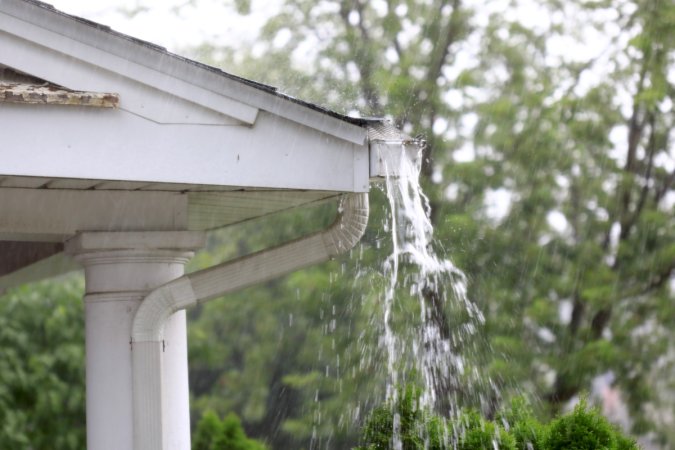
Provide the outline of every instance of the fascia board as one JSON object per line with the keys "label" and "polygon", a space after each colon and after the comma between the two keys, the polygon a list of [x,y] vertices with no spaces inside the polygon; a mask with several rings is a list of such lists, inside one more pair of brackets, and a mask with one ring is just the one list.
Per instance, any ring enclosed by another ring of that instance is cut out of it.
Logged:
{"label": "fascia board", "polygon": [[266,112],[261,112],[255,127],[187,125],[158,125],[121,110],[93,110],[82,107],[43,107],[27,105],[5,104],[0,110],[0,122],[13,132],[3,135],[3,144],[0,148],[0,176],[105,180],[157,183],[184,183],[190,185],[236,186],[242,189],[256,188],[314,190],[338,192],[368,192],[368,154],[362,147],[308,128]]}
{"label": "fascia board", "polygon": [[261,109],[280,116],[292,121],[317,130],[332,136],[337,137],[358,145],[366,147],[367,131],[366,129],[316,111],[284,98],[280,96],[274,96],[266,95],[260,91],[256,91],[250,87],[244,88],[250,91],[250,103],[256,105]]}
{"label": "fascia board", "polygon": [[[62,52],[68,55],[151,85],[177,95],[179,89],[198,87],[213,94],[217,94],[218,98],[210,99],[208,95],[190,95],[189,101],[203,102],[205,107],[214,108],[226,99],[248,105],[252,108],[265,110],[301,124],[358,145],[365,146],[367,135],[365,128],[312,109],[274,92],[267,92],[216,70],[167,52],[163,49],[93,25],[87,24],[54,10],[23,1],[9,2],[0,2],[0,8],[15,19],[14,30],[19,36],[29,37],[35,42]],[[164,75],[164,81],[157,84],[158,74]],[[34,26],[21,29],[22,24]],[[5,29],[4,20],[0,28]]]}

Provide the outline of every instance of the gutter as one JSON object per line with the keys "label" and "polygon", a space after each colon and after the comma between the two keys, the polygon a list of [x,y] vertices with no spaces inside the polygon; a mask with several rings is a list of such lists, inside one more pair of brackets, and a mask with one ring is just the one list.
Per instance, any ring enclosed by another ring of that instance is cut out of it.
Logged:
{"label": "gutter", "polygon": [[155,289],[144,298],[133,320],[131,341],[132,347],[133,380],[134,450],[160,450],[164,449],[162,373],[163,331],[165,322],[173,313],[255,284],[269,280],[305,267],[326,261],[353,248],[363,235],[368,221],[368,193],[346,194],[342,199],[338,208],[338,215],[334,223],[324,230],[273,248],[268,249],[183,276]]}
{"label": "gutter", "polygon": [[426,144],[423,138],[413,138],[397,129],[392,123],[386,121],[372,122],[368,127],[370,181],[375,182],[391,177],[406,176],[401,172],[403,160],[412,161],[415,165],[420,164]]}

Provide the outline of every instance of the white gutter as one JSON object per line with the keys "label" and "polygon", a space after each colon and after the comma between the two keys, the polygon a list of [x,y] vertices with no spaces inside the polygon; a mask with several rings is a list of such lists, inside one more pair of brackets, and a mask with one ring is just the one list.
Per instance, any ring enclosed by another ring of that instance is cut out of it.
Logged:
{"label": "white gutter", "polygon": [[178,278],[150,292],[142,302],[134,317],[132,331],[134,450],[163,450],[165,443],[162,417],[164,413],[162,402],[163,397],[162,368],[163,330],[165,321],[175,312],[261,282],[269,280],[307,266],[323,262],[349,250],[357,244],[365,230],[368,218],[368,193],[347,195],[341,200],[336,221],[325,230],[270,249],[265,250]]}

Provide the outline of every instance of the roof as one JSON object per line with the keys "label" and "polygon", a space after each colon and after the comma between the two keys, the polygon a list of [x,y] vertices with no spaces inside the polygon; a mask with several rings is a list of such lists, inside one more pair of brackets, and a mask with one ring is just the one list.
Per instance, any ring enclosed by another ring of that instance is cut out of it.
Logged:
{"label": "roof", "polygon": [[173,53],[161,46],[114,30],[108,26],[77,16],[68,14],[55,8],[53,5],[36,0],[18,0],[46,10],[52,13],[107,34],[126,40],[133,44],[167,56],[183,63],[192,65],[215,74],[244,84],[259,90],[276,96],[346,122],[363,127],[373,123],[382,122],[386,119],[373,117],[355,117],[342,114],[329,109],[317,104],[302,100],[279,91],[277,87],[261,83],[226,72],[220,69]]}
{"label": "roof", "polygon": [[[281,93],[276,88],[245,79],[172,53],[161,47],[115,31],[106,26],[56,10],[50,5],[34,0],[4,0],[0,4],[0,100],[5,105],[2,112],[16,120],[23,114],[23,120],[5,143],[5,150],[20,147],[25,154],[26,137],[50,136],[49,147],[53,147],[54,156],[47,156],[44,143],[36,144],[34,156],[0,163],[0,177],[35,177],[47,179],[99,180],[103,182],[166,183],[188,186],[221,186],[249,189],[306,189],[330,191],[368,190],[368,170],[357,169],[356,160],[368,160],[368,126],[382,120],[349,117]],[[106,113],[76,113],[73,108],[68,109],[69,118],[44,108],[25,109],[27,103],[48,105],[110,106],[119,110]],[[321,167],[313,181],[302,181],[302,173],[286,182],[278,175],[304,163]],[[160,167],[154,163],[174,151],[183,166]],[[263,176],[247,176],[260,174],[259,164],[276,167],[277,171]],[[200,146],[202,163],[194,167],[186,163],[195,163],[195,145]],[[153,144],[167,139],[172,141],[164,150]],[[102,147],[96,157],[84,147]],[[101,158],[114,158],[115,165],[101,164]],[[127,148],[132,137],[135,148],[131,153]],[[19,109],[12,109],[8,103],[22,104]],[[141,154],[147,161],[136,161],[136,154]],[[292,154],[282,148],[292,145]],[[332,154],[327,161],[321,153]],[[212,163],[221,160],[222,166]]]}
{"label": "roof", "polygon": [[383,121],[385,119],[379,118],[355,117],[341,114],[324,107],[320,105],[305,101],[283,93],[276,87],[261,83],[226,72],[220,69],[179,55],[171,52],[165,48],[156,44],[124,34],[114,30],[108,26],[80,17],[68,14],[57,9],[52,5],[35,0],[20,0],[42,8],[47,9],[62,16],[98,30],[121,38],[129,41],[137,45],[143,46],[204,70],[207,70],[216,74],[245,84],[265,92],[273,94],[277,96],[325,114],[356,125],[362,126]]}
{"label": "roof", "polygon": [[382,175],[382,159],[391,144],[396,150],[415,141],[381,119],[350,117],[289,96],[268,85],[257,83],[172,53],[161,47],[115,31],[109,27],[58,11],[50,5],[34,0],[0,0],[0,121],[6,126],[0,153],[0,211],[0,289],[73,269],[73,264],[61,256],[62,243],[81,231],[209,230],[282,211],[333,199],[345,192],[368,192],[370,178]]}

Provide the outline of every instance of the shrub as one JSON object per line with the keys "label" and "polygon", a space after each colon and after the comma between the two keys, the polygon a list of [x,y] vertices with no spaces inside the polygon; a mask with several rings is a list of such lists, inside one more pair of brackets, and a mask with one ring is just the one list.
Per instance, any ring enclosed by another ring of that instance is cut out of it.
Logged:
{"label": "shrub", "polygon": [[203,415],[197,426],[195,434],[193,438],[192,447],[193,450],[215,450],[215,439],[222,434],[223,430],[222,422],[215,412],[211,411],[206,411]]}
{"label": "shrub", "polygon": [[497,420],[505,426],[513,437],[518,450],[544,450],[546,447],[545,440],[547,432],[547,428],[536,419],[529,406],[523,398],[514,398],[510,405],[499,413]]}
{"label": "shrub", "polygon": [[469,411],[461,416],[459,420],[455,422],[455,436],[458,436],[458,450],[491,449],[497,448],[501,450],[516,450],[516,442],[513,436],[499,425],[493,422],[483,419],[477,411]]}
{"label": "shrub", "polygon": [[555,419],[549,426],[548,436],[546,440],[546,450],[629,450],[638,449],[637,444],[624,436],[604,418],[597,408],[588,409],[584,399],[570,413]]}
{"label": "shrub", "polygon": [[192,450],[267,450],[265,445],[246,436],[239,418],[233,413],[228,414],[222,421],[214,411],[207,411],[203,415],[197,427],[193,441]]}
{"label": "shrub", "polygon": [[393,441],[397,436],[403,450],[493,450],[497,448],[501,450],[640,450],[635,441],[610,424],[597,409],[588,407],[584,399],[571,412],[557,418],[548,424],[543,424],[534,417],[531,409],[523,399],[515,399],[509,407],[500,412],[494,421],[483,418],[478,412],[470,410],[460,413],[458,418],[450,420],[421,409],[418,401],[420,392],[418,388],[407,386],[398,390],[397,400],[375,409],[371,414],[362,431],[362,445],[354,450],[387,450],[394,448]]}
{"label": "shrub", "polygon": [[419,449],[442,450],[447,432],[447,424],[444,419],[424,412],[419,407],[419,389],[412,385],[408,385],[399,389],[396,401],[384,405],[373,410],[363,430],[363,440],[365,444],[354,450],[389,450],[392,446],[395,436],[400,440],[402,450],[415,450]]}

